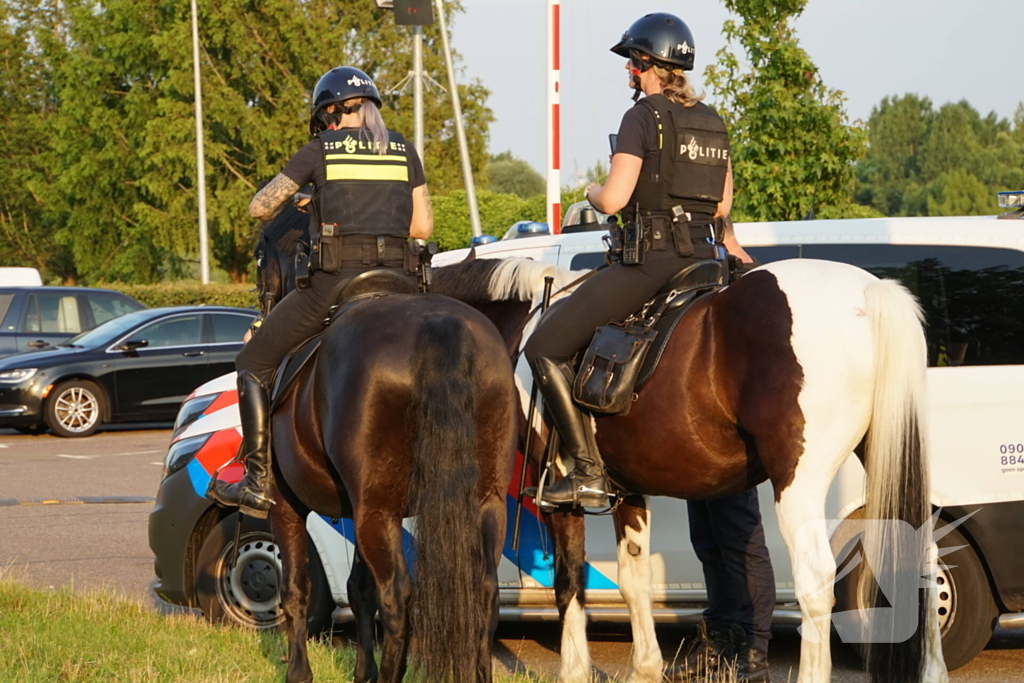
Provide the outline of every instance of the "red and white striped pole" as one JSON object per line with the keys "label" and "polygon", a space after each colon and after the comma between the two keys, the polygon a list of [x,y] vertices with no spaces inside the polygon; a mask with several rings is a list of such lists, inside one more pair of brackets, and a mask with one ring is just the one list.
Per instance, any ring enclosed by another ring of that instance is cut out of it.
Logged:
{"label": "red and white striped pole", "polygon": [[548,125],[547,154],[548,165],[547,174],[547,222],[553,235],[560,232],[561,215],[560,196],[561,189],[560,182],[560,0],[547,0],[548,12],[548,45],[547,114]]}

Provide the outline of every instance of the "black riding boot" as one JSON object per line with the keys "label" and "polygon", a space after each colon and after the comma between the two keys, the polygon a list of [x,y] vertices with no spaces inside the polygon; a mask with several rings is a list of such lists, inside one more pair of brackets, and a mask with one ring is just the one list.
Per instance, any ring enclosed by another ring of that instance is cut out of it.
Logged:
{"label": "black riding boot", "polygon": [[238,403],[243,431],[243,450],[245,454],[245,477],[232,485],[215,478],[211,480],[206,497],[225,507],[239,507],[242,513],[255,518],[267,518],[272,501],[269,497],[269,479],[271,460],[269,410],[269,396],[266,388],[256,376],[246,371],[240,371],[237,380],[239,399]]}
{"label": "black riding boot", "polygon": [[553,420],[561,439],[561,451],[563,455],[572,457],[575,463],[575,470],[542,491],[542,502],[553,506],[568,505],[579,505],[583,507],[607,507],[609,503],[608,496],[608,484],[603,463],[592,440],[591,426],[583,410],[573,402],[572,387],[563,364],[538,356],[532,364],[533,373],[546,407]]}

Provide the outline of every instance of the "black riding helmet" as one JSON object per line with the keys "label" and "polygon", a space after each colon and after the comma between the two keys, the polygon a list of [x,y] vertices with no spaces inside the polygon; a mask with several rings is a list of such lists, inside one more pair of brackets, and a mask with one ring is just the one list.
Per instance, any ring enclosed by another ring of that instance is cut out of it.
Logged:
{"label": "black riding helmet", "polygon": [[686,24],[677,16],[667,13],[648,14],[634,22],[623,35],[620,41],[610,51],[629,59],[633,58],[632,51],[649,55],[655,62],[661,63],[687,71],[693,70],[694,66],[695,48],[693,36]]}
{"label": "black riding helmet", "polygon": [[380,94],[372,79],[361,70],[348,66],[341,66],[330,70],[319,79],[313,92],[309,125],[310,134],[314,136],[328,128],[331,122],[323,111],[326,106],[354,98],[362,97],[373,101],[379,109],[382,105]]}

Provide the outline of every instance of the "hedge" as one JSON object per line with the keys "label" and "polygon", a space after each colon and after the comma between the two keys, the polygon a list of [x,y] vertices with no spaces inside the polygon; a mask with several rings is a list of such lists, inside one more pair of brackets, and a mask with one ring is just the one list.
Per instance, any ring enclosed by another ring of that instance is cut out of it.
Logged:
{"label": "hedge", "polygon": [[101,283],[94,286],[115,290],[132,297],[148,307],[184,306],[191,305],[219,305],[246,308],[258,308],[258,298],[253,284],[214,284],[204,285],[191,281],[181,281],[156,284]]}

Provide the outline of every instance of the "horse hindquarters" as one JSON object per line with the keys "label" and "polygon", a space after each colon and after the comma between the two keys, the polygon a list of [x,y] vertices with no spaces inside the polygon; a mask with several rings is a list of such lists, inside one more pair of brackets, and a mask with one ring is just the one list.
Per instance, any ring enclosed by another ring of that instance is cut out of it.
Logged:
{"label": "horse hindquarters", "polygon": [[417,343],[420,354],[417,362],[413,407],[416,427],[410,495],[411,511],[416,517],[416,565],[411,612],[417,667],[423,671],[426,680],[439,683],[464,683],[475,680],[483,663],[478,661],[481,637],[485,629],[484,554],[480,513],[477,497],[479,467],[476,457],[477,433],[474,349],[465,323],[450,315],[429,316],[420,326]]}

